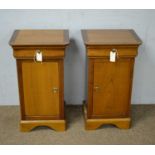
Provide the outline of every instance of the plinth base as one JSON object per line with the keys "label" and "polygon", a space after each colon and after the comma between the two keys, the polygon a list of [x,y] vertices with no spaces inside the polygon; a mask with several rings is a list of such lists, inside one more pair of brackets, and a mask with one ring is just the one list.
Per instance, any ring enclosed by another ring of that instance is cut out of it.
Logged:
{"label": "plinth base", "polygon": [[88,119],[87,116],[87,110],[85,106],[84,105],[84,109],[85,125],[85,129],[88,130],[94,130],[98,128],[103,125],[107,124],[111,124],[114,125],[119,128],[124,129],[129,129],[130,127],[131,122],[131,118],[105,118],[101,119],[103,118]]}
{"label": "plinth base", "polygon": [[55,130],[56,131],[65,131],[66,129],[66,121],[64,120],[21,120],[20,123],[20,128],[21,132],[28,132],[35,128],[35,127],[42,126],[46,126]]}

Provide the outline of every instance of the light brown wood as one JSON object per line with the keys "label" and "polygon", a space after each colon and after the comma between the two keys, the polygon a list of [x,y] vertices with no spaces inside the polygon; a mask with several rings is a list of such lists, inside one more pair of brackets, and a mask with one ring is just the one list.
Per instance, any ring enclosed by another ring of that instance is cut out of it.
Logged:
{"label": "light brown wood", "polygon": [[85,45],[98,45],[96,46],[103,45],[101,46],[110,45],[137,45],[141,44],[141,40],[140,39],[133,30],[129,29],[105,29],[97,30],[94,29],[90,30],[82,30],[82,34],[84,41]]}
{"label": "light brown wood", "polygon": [[97,57],[101,58],[108,57],[109,59],[109,52],[113,49],[117,49],[117,58],[122,57],[127,58],[131,57],[129,58],[134,58],[137,54],[137,47],[121,47],[114,46],[110,47],[106,48],[108,47],[96,48],[87,49],[87,56],[91,58],[96,57],[97,59]]}
{"label": "light brown wood", "polygon": [[[121,117],[125,117],[129,116],[129,112],[128,111],[129,107],[130,89],[132,73],[132,67],[133,63],[132,59],[120,59],[116,61],[118,62],[113,63],[109,63],[109,59],[95,59],[94,64],[94,75],[91,76],[94,76],[93,87],[93,108],[92,117],[98,117],[107,118],[111,117],[114,118]],[[95,88],[98,87],[97,89]]]}
{"label": "light brown wood", "polygon": [[16,30],[13,35],[10,41],[10,45],[14,47],[20,47],[41,46],[46,46],[44,47],[51,46],[65,46],[69,44],[69,39],[68,30]]}
{"label": "light brown wood", "polygon": [[47,48],[49,49],[41,48],[34,48],[32,49],[26,48],[24,49],[18,49],[14,50],[14,57],[17,59],[34,59],[36,51],[39,49],[42,53],[43,55],[43,59],[49,59],[53,58],[51,59],[58,58],[63,58],[65,53],[64,54],[64,49],[53,49]]}
{"label": "light brown wood", "polygon": [[[17,30],[13,35],[10,43],[13,48],[14,52],[13,52],[16,59],[17,65],[18,80],[19,90],[20,103],[21,113],[21,121],[20,125],[21,127],[21,131],[29,131],[33,128],[37,126],[47,126],[59,131],[65,130],[66,123],[64,113],[64,61],[65,49],[69,42],[68,34],[68,30]],[[36,50],[41,50],[43,57],[43,61],[38,63],[35,59]]]}
{"label": "light brown wood", "polygon": [[[133,30],[83,30],[82,34],[86,48],[88,59],[88,95],[86,103],[85,117],[86,129],[95,129],[99,127],[104,124],[113,124],[120,128],[129,128],[131,119],[130,118],[130,111],[132,84],[133,73],[134,61],[135,57],[138,53],[138,47],[142,42]],[[116,61],[111,63],[109,59],[110,57],[110,53],[114,48],[116,52]]]}
{"label": "light brown wood", "polygon": [[96,118],[91,119],[87,118],[87,110],[85,106],[84,107],[84,113],[85,125],[85,129],[88,130],[94,130],[102,126],[107,124],[114,125],[119,128],[122,129],[126,129],[130,128],[131,123],[131,119],[130,117],[128,118],[104,118],[96,119],[98,118],[94,119]]}
{"label": "light brown wood", "polygon": [[66,129],[66,124],[65,120],[34,120],[32,121],[26,120],[22,121],[20,123],[20,131],[24,132],[28,132],[35,128],[39,126],[43,126],[51,128],[55,130],[56,131],[65,131]]}
{"label": "light brown wood", "polygon": [[22,63],[22,70],[23,84],[24,100],[26,104],[25,105],[25,116],[53,116],[58,117],[59,115],[59,91],[58,89],[55,93],[53,89],[55,88],[59,89],[59,83],[58,62],[53,62],[53,61],[41,63],[35,63],[32,61],[23,62]]}

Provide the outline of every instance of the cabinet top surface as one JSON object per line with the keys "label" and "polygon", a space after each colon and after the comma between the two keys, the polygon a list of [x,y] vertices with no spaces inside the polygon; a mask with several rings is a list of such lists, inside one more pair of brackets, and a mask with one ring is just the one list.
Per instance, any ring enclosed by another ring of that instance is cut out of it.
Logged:
{"label": "cabinet top surface", "polygon": [[13,46],[65,46],[69,44],[69,34],[68,30],[15,30],[10,41],[10,45]]}
{"label": "cabinet top surface", "polygon": [[99,29],[97,30],[82,30],[82,35],[85,45],[103,45],[140,45],[142,42],[135,32],[133,31],[135,30],[127,29]]}

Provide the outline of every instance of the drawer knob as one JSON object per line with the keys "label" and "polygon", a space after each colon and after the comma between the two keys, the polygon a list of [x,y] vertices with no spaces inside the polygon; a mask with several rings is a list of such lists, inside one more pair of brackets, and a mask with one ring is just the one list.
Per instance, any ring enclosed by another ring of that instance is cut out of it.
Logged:
{"label": "drawer knob", "polygon": [[53,93],[57,93],[59,89],[56,87],[55,87],[52,89]]}
{"label": "drawer knob", "polygon": [[99,88],[99,86],[94,86],[94,90],[97,91]]}

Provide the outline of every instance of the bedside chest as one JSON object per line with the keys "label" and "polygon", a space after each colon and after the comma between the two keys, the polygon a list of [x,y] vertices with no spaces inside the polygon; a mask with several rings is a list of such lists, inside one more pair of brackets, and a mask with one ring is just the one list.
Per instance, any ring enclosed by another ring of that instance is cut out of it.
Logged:
{"label": "bedside chest", "polygon": [[130,127],[131,118],[130,115],[130,102],[131,98],[132,82],[134,62],[135,57],[138,51],[138,47],[142,42],[133,30],[108,30],[82,30],[82,34],[86,49],[87,53],[88,61],[88,94],[86,104],[84,109],[85,115],[85,121],[86,129],[95,129],[99,127],[104,124],[112,124],[117,126],[117,127],[126,129]]}
{"label": "bedside chest", "polygon": [[66,46],[69,44],[69,35],[68,30],[16,30],[13,35],[10,41],[10,45],[12,46],[13,50],[14,57],[16,58],[17,66],[18,80],[20,100],[21,113],[21,117],[20,126],[21,131],[29,131],[34,128],[38,126],[47,126],[54,129],[58,131],[64,131],[66,127],[66,122],[64,116],[64,58]]}

